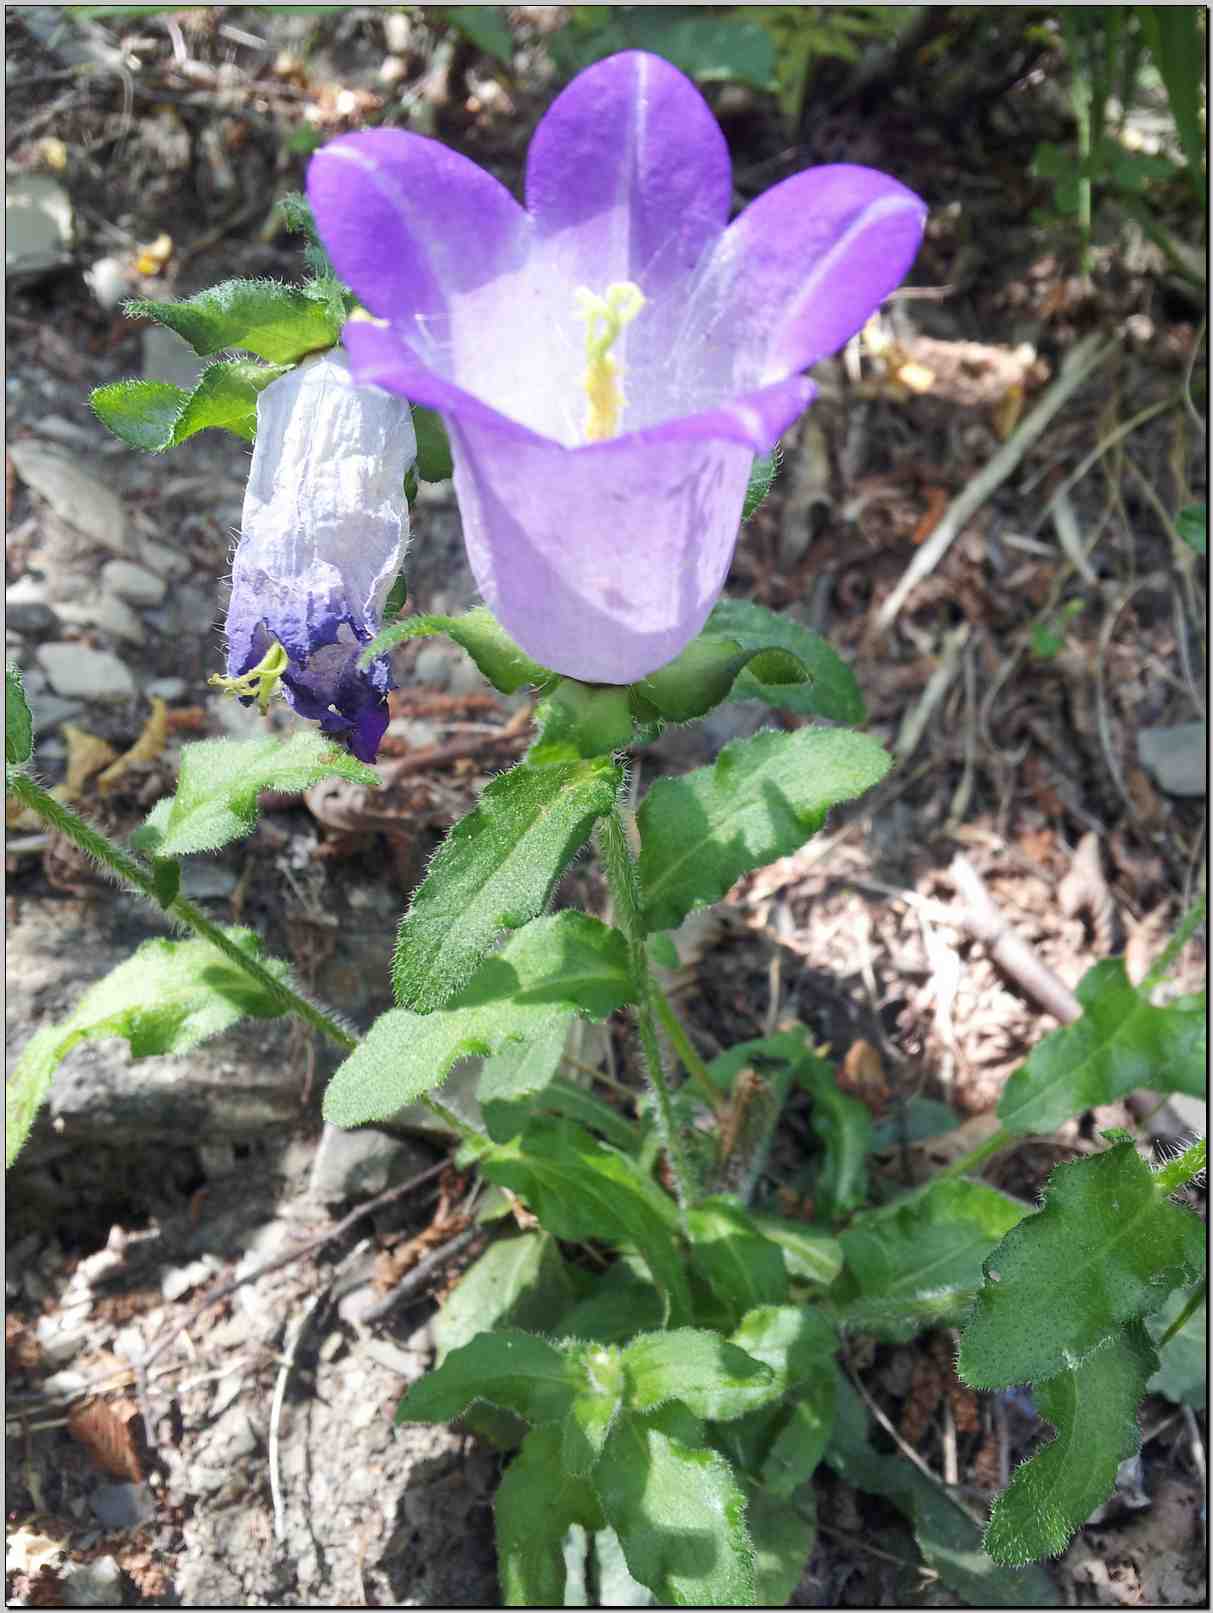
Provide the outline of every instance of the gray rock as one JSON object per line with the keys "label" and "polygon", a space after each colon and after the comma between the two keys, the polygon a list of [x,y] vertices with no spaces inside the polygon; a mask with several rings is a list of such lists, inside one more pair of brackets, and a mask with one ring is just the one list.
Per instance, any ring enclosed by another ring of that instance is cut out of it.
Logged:
{"label": "gray rock", "polygon": [[90,1505],[94,1514],[105,1530],[113,1530],[133,1528],[147,1521],[155,1514],[155,1501],[144,1485],[131,1483],[102,1484],[90,1497]]}
{"label": "gray rock", "polygon": [[114,637],[138,646],[145,642],[146,634],[143,624],[137,614],[121,599],[108,593],[94,592],[91,597],[78,601],[62,602],[57,607],[60,618],[69,624],[98,629]]}
{"label": "gray rock", "polygon": [[310,1195],[323,1202],[372,1197],[394,1182],[401,1182],[427,1168],[433,1161],[433,1156],[415,1144],[397,1139],[373,1129],[346,1131],[326,1124],[313,1162],[309,1186]]}
{"label": "gray rock", "polygon": [[162,1273],[160,1283],[162,1297],[170,1303],[179,1299],[184,1295],[208,1282],[222,1267],[222,1262],[214,1256],[204,1255],[185,1266],[169,1268]]}
{"label": "gray rock", "polygon": [[194,900],[222,899],[230,895],[238,883],[238,875],[231,869],[213,861],[193,859],[184,863],[181,879],[181,890],[184,895]]}
{"label": "gray rock", "polygon": [[191,392],[208,360],[201,359],[184,339],[165,326],[151,325],[144,331],[142,339],[142,373],[145,379],[168,382]]}
{"label": "gray rock", "polygon": [[114,1556],[105,1556],[87,1561],[69,1561],[61,1571],[62,1606],[73,1608],[99,1607],[109,1608],[123,1606],[127,1601],[124,1591],[124,1575]]}
{"label": "gray rock", "polygon": [[62,700],[54,695],[39,693],[32,697],[30,702],[35,732],[41,734],[68,720],[73,720],[81,714],[82,708],[77,700]]}
{"label": "gray rock", "polygon": [[149,697],[157,697],[167,702],[179,700],[185,695],[187,687],[186,680],[180,677],[171,676],[152,680],[145,685],[145,691]]}
{"label": "gray rock", "polygon": [[1205,797],[1207,789],[1208,748],[1205,722],[1195,721],[1169,727],[1152,727],[1141,730],[1138,735],[1138,753],[1143,766],[1152,774],[1162,790],[1169,794],[1182,797]]}
{"label": "gray rock", "polygon": [[46,583],[29,572],[5,589],[5,625],[16,632],[43,635],[54,629],[55,613],[48,603]]}
{"label": "gray rock", "polygon": [[452,658],[448,649],[440,644],[424,644],[418,652],[414,664],[414,677],[416,682],[440,690],[447,688],[450,676]]}
{"label": "gray rock", "polygon": [[158,605],[164,598],[167,585],[162,577],[144,567],[125,560],[112,560],[103,566],[101,574],[103,586],[112,594],[120,597],[135,605]]}
{"label": "gray rock", "polygon": [[5,190],[5,275],[38,275],[70,263],[73,232],[73,213],[70,198],[62,186],[47,174],[27,173],[8,176]]}
{"label": "gray rock", "polygon": [[40,646],[37,655],[53,690],[60,696],[82,698],[104,701],[120,701],[134,696],[136,692],[134,680],[126,665],[114,654],[77,643],[53,642]]}
{"label": "gray rock", "polygon": [[94,543],[121,555],[128,549],[128,528],[123,504],[108,487],[63,450],[32,438],[9,443],[9,455],[21,480],[48,503],[61,520]]}
{"label": "gray rock", "polygon": [[192,564],[189,558],[168,544],[144,537],[140,541],[140,554],[143,564],[164,577],[176,578],[188,575],[192,568]]}

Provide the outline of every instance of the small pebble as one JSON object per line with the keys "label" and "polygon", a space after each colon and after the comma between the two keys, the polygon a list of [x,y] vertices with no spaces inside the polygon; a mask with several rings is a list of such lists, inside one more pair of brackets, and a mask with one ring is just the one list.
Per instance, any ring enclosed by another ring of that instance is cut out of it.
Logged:
{"label": "small pebble", "polygon": [[101,576],[104,587],[112,594],[117,595],[135,605],[158,605],[164,598],[167,586],[163,578],[142,566],[120,559],[107,562],[102,569]]}
{"label": "small pebble", "polygon": [[127,666],[114,654],[78,643],[54,642],[44,644],[37,650],[38,659],[54,691],[62,697],[89,698],[102,701],[118,701],[133,697],[136,692],[134,680]]}

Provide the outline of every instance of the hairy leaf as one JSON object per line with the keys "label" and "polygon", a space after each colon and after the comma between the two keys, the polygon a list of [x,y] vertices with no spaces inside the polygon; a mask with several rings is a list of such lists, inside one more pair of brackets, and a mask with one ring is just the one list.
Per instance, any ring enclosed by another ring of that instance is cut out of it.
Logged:
{"label": "hairy leaf", "polygon": [[566,1534],[573,1525],[590,1530],[600,1529],[604,1522],[598,1501],[589,1483],[561,1472],[561,1441],[559,1427],[544,1426],[530,1431],[501,1480],[494,1503],[498,1564],[504,1605],[526,1607],[565,1606],[566,1572],[563,1547]]}
{"label": "hairy leaf", "polygon": [[841,1246],[835,1238],[790,1221],[781,1216],[751,1211],[751,1220],[765,1238],[781,1246],[789,1278],[827,1286],[835,1280],[842,1269],[843,1259]]}
{"label": "hairy leaf", "polygon": [[771,1413],[760,1412],[736,1426],[740,1441],[738,1451],[746,1470],[759,1476],[773,1496],[789,1497],[810,1478],[821,1459],[834,1422],[837,1370],[833,1359],[839,1342],[834,1328],[819,1310],[806,1306],[768,1306],[749,1312],[733,1335],[733,1342],[772,1368],[779,1383],[783,1403]]}
{"label": "hairy leaf", "polygon": [[485,679],[502,693],[513,693],[529,685],[542,686],[552,682],[555,675],[532,660],[512,641],[485,607],[477,607],[461,616],[425,615],[404,618],[384,627],[359,658],[359,664],[364,667],[399,644],[414,638],[445,634],[468,653]]}
{"label": "hairy leaf", "polygon": [[[111,1036],[126,1038],[134,1057],[182,1053],[246,1017],[271,1018],[283,1013],[283,1006],[213,945],[198,938],[175,942],[157,939],[144,942],[131,957],[87,990],[68,1019],[40,1029],[27,1044],[6,1083],[6,1163],[11,1163],[26,1139],[59,1063],[81,1040]],[[225,932],[238,947],[281,979],[288,975],[287,965],[265,958],[260,941],[249,931],[231,928]]]}
{"label": "hairy leaf", "polygon": [[574,853],[585,842],[596,819],[612,807],[623,775],[607,758],[536,769],[522,764],[495,778],[484,790],[475,809],[453,826],[432,862],[400,926],[393,965],[393,984],[399,1004],[425,1014],[447,1002],[466,982],[503,930],[516,930],[542,912]]}
{"label": "hairy leaf", "polygon": [[1136,1412],[1158,1360],[1142,1325],[1134,1322],[1078,1365],[1035,1387],[1034,1400],[1041,1415],[1055,1426],[1055,1438],[1018,1467],[1007,1490],[996,1501],[984,1538],[985,1549],[996,1563],[1014,1566],[1062,1553],[1076,1529],[1113,1493],[1118,1466],[1141,1448]]}
{"label": "hairy leaf", "polygon": [[451,1351],[439,1366],[413,1384],[397,1409],[395,1422],[444,1422],[460,1416],[475,1401],[483,1401],[538,1425],[563,1419],[581,1385],[581,1374],[572,1358],[536,1335],[514,1329],[478,1333],[468,1344]]}
{"label": "hairy leaf", "polygon": [[[574,1125],[540,1118],[521,1137],[497,1147],[483,1159],[481,1168],[488,1179],[517,1193],[552,1235],[566,1240],[601,1239],[631,1244],[642,1256],[663,1295],[671,1321],[684,1322],[690,1311],[689,1293],[677,1239],[677,1213],[674,1204],[643,1173],[632,1159],[602,1144]],[[576,1313],[565,1321],[570,1328],[576,1327]]]}
{"label": "hairy leaf", "polygon": [[579,1476],[588,1475],[600,1457],[607,1437],[621,1408],[625,1386],[624,1368],[618,1348],[594,1343],[573,1347],[571,1352],[582,1373],[582,1384],[563,1422],[561,1460],[564,1471]]}
{"label": "hairy leaf", "polygon": [[866,721],[866,712],[857,681],[850,667],[821,635],[786,614],[775,614],[753,601],[722,599],[713,609],[705,631],[736,639],[744,649],[781,649],[793,655],[807,670],[807,680],[790,686],[763,681],[761,664],[740,672],[732,692],[733,700],[762,700],[766,704],[853,725]]}
{"label": "hairy leaf", "polygon": [[300,793],[321,779],[333,774],[370,787],[379,787],[377,773],[310,729],[301,729],[285,739],[211,740],[190,744],[183,749],[176,795],[160,801],[132,837],[134,847],[162,860],[215,849],[252,832],[259,814],[257,797],[264,791]]}
{"label": "hairy leaf", "polygon": [[710,1330],[684,1328],[640,1335],[629,1344],[621,1357],[626,1380],[625,1402],[629,1410],[640,1413],[651,1411],[671,1400],[679,1401],[696,1416],[723,1422],[743,1415],[779,1396],[780,1384],[771,1368]]}
{"label": "hairy leaf", "polygon": [[782,648],[759,645],[742,646],[737,639],[719,634],[703,633],[691,641],[674,660],[629,687],[629,700],[633,714],[643,721],[664,720],[681,723],[701,717],[728,698],[740,673],[749,667],[751,674],[771,686],[799,685],[812,675],[808,667],[794,654]]}
{"label": "hairy leaf", "polygon": [[984,1262],[986,1281],[961,1340],[957,1369],[966,1382],[977,1388],[996,1388],[1048,1379],[1080,1363],[1132,1320],[1157,1309],[1170,1289],[1201,1274],[1204,1260],[1204,1231],[1194,1214],[1169,1202],[1130,1141],[1124,1141],[1099,1154],[1056,1168],[1049,1177],[1042,1210],[1020,1222]]}
{"label": "hairy leaf", "polygon": [[797,1082],[812,1097],[811,1124],[824,1148],[824,1159],[817,1177],[814,1192],[814,1212],[823,1219],[837,1222],[867,1201],[867,1175],[873,1128],[870,1112],[862,1102],[839,1088],[835,1068],[812,1052],[804,1051],[795,1070]]}
{"label": "hairy leaf", "polygon": [[402,1008],[380,1015],[354,1053],[338,1068],[325,1095],[324,1114],[333,1125],[351,1126],[386,1117],[441,1083],[459,1058],[493,1054],[512,1041],[540,1038],[577,1011],[599,1019],[632,1000],[633,984],[626,941],[619,933],[580,913],[564,911],[535,921],[513,935],[501,951],[485,960],[464,990],[441,1009],[424,1016]]}
{"label": "hairy leaf", "polygon": [[1203,1000],[1156,1007],[1128,981],[1123,958],[1099,961],[1082,979],[1076,993],[1084,1011],[1080,1019],[1049,1034],[1036,1045],[1025,1064],[1010,1077],[997,1108],[1004,1128],[1019,1133],[1055,1131],[1067,1118],[1112,1101],[1139,1086],[1203,1097],[1207,1086],[1206,1016]]}
{"label": "hairy leaf", "polygon": [[250,443],[256,435],[256,403],[259,392],[289,371],[289,365],[266,365],[250,360],[221,360],[207,367],[191,391],[158,381],[123,380],[93,390],[89,404],[105,426],[128,445],[144,451],[165,452],[200,431],[209,428],[226,428]]}
{"label": "hairy leaf", "polygon": [[5,741],[6,763],[19,766],[28,761],[33,751],[33,724],[19,668],[14,663],[5,663]]}
{"label": "hairy leaf", "polygon": [[1176,1289],[1163,1307],[1148,1320],[1147,1327],[1159,1355],[1159,1366],[1147,1386],[1148,1393],[1163,1395],[1173,1401],[1203,1410],[1207,1402],[1208,1336],[1207,1303],[1203,1297],[1189,1312],[1178,1329],[1169,1339],[1165,1336],[1188,1308],[1194,1296],[1190,1290]]}
{"label": "hairy leaf", "polygon": [[645,930],[664,930],[676,927],[693,908],[718,900],[742,874],[795,850],[821,828],[830,807],[859,795],[883,778],[891,760],[874,739],[844,731],[806,728],[793,732],[767,732],[725,746],[715,764],[677,778],[660,779],[647,791],[638,813],[641,841],[639,869]]}
{"label": "hairy leaf", "polygon": [[719,1454],[703,1446],[702,1424],[675,1404],[644,1416],[624,1413],[615,1424],[592,1480],[607,1521],[617,1534],[631,1575],[652,1591],[658,1601],[673,1606],[730,1607],[753,1605],[755,1587],[753,1549],[745,1523],[745,1497],[730,1467]]}
{"label": "hairy leaf", "polygon": [[309,352],[332,347],[341,334],[324,304],[307,296],[303,291],[271,280],[237,280],[226,281],[179,302],[162,302],[134,299],[123,305],[128,317],[149,319],[170,328],[187,341],[198,355],[207,356],[232,348],[243,349],[276,364],[292,364]]}
{"label": "hairy leaf", "polygon": [[706,1199],[687,1213],[687,1226],[692,1246],[691,1263],[736,1320],[759,1305],[779,1305],[787,1296],[787,1272],[781,1248],[763,1235],[745,1210],[724,1198]]}
{"label": "hairy leaf", "polygon": [[846,1264],[844,1274],[832,1292],[839,1321],[847,1328],[902,1343],[927,1327],[958,1321],[982,1284],[983,1261],[1027,1212],[1027,1208],[980,1181],[954,1178],[937,1181],[900,1204],[860,1213],[839,1236]]}
{"label": "hairy leaf", "polygon": [[431,1323],[439,1362],[480,1332],[506,1326],[551,1333],[575,1294],[555,1240],[539,1230],[496,1240],[462,1276]]}
{"label": "hairy leaf", "polygon": [[661,1296],[648,1274],[648,1269],[639,1257],[619,1258],[596,1283],[593,1292],[577,1304],[562,1321],[562,1331],[574,1337],[605,1342],[626,1341],[638,1331],[662,1326],[666,1309]]}
{"label": "hairy leaf", "polygon": [[755,1606],[781,1609],[786,1606],[804,1573],[816,1536],[816,1517],[814,1492],[807,1488],[795,1503],[779,1498],[760,1485],[746,1484],[747,1502],[746,1517],[755,1555]]}

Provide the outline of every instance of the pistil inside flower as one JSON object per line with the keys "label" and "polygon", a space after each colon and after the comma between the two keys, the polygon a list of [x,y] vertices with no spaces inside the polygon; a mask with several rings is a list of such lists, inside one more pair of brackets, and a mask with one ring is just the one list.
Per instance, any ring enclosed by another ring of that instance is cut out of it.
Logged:
{"label": "pistil inside flower", "polygon": [[585,427],[586,441],[593,442],[609,439],[617,434],[624,403],[620,369],[610,351],[622,330],[639,314],[647,299],[633,281],[611,283],[602,297],[582,286],[575,291],[580,316],[587,324],[586,346],[587,358],[584,386],[589,403]]}
{"label": "pistil inside flower", "polygon": [[225,676],[214,673],[208,680],[209,684],[236,698],[256,698],[261,714],[267,714],[269,703],[290,663],[287,652],[278,641],[274,640],[262,660],[247,672],[238,676]]}

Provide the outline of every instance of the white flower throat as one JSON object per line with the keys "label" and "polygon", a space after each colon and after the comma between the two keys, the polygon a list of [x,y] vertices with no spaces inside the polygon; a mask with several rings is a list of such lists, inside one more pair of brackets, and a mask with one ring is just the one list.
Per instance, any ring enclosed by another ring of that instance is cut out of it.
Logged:
{"label": "white flower throat", "polygon": [[604,441],[617,435],[625,402],[620,368],[610,351],[622,330],[640,313],[647,299],[633,281],[611,283],[602,297],[584,287],[577,287],[574,294],[579,308],[578,317],[585,320],[587,361],[583,385],[589,404],[584,428],[586,442]]}

